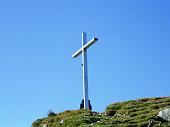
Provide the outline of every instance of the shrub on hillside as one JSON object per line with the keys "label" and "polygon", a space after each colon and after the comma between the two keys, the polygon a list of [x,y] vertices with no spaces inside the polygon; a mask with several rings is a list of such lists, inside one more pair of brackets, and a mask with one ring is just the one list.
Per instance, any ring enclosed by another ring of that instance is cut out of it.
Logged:
{"label": "shrub on hillside", "polygon": [[52,111],[50,110],[48,113],[48,117],[57,115]]}

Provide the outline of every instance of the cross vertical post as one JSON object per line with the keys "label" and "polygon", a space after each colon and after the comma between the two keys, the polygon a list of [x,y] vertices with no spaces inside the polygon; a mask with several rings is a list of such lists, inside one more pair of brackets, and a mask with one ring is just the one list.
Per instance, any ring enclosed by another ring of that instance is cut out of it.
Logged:
{"label": "cross vertical post", "polygon": [[84,106],[85,109],[89,109],[89,104],[88,89],[88,73],[87,58],[87,49],[83,48],[84,46],[87,42],[87,36],[85,32],[82,32],[82,63],[83,77],[83,92]]}

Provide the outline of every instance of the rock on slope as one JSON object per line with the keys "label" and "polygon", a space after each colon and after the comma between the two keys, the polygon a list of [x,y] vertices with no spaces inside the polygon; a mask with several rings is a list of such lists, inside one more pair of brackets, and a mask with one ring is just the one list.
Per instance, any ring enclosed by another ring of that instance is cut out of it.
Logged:
{"label": "rock on slope", "polygon": [[100,113],[96,112],[92,112],[88,110],[68,110],[58,114],[53,113],[49,113],[47,118],[45,118],[39,119],[34,122],[33,121],[32,127],[170,127],[170,122],[167,121],[163,119],[158,116],[159,112],[160,111],[166,109],[170,109],[170,97],[158,97],[154,98],[143,98],[141,99],[128,101],[124,102],[114,103],[107,106],[105,112]]}

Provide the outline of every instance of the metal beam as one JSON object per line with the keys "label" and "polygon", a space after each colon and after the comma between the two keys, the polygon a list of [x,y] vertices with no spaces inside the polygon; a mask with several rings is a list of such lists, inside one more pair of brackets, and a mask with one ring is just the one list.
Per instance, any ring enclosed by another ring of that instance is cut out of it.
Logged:
{"label": "metal beam", "polygon": [[[88,89],[88,72],[87,57],[87,49],[83,48],[82,51],[82,68],[83,72],[82,70],[83,74],[83,93],[84,105],[84,109],[89,109],[89,104]],[[82,32],[82,47],[84,47],[87,43],[87,36],[85,32]]]}
{"label": "metal beam", "polygon": [[81,48],[71,56],[74,58],[75,58],[81,54],[82,52],[82,50],[87,49],[98,40],[98,38],[94,38],[91,40]]}

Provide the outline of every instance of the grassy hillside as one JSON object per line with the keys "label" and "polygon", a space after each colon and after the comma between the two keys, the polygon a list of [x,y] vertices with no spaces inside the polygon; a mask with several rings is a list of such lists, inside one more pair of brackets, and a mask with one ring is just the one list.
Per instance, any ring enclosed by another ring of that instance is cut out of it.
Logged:
{"label": "grassy hillside", "polygon": [[156,98],[143,98],[141,99],[128,101],[124,102],[114,103],[107,106],[105,112],[100,113],[96,112],[92,112],[88,110],[68,110],[58,114],[53,113],[49,113],[48,117],[36,120],[32,125],[34,127],[170,127],[170,123],[164,120],[157,116],[160,110],[167,109],[165,108],[170,108],[170,97],[158,97]]}

